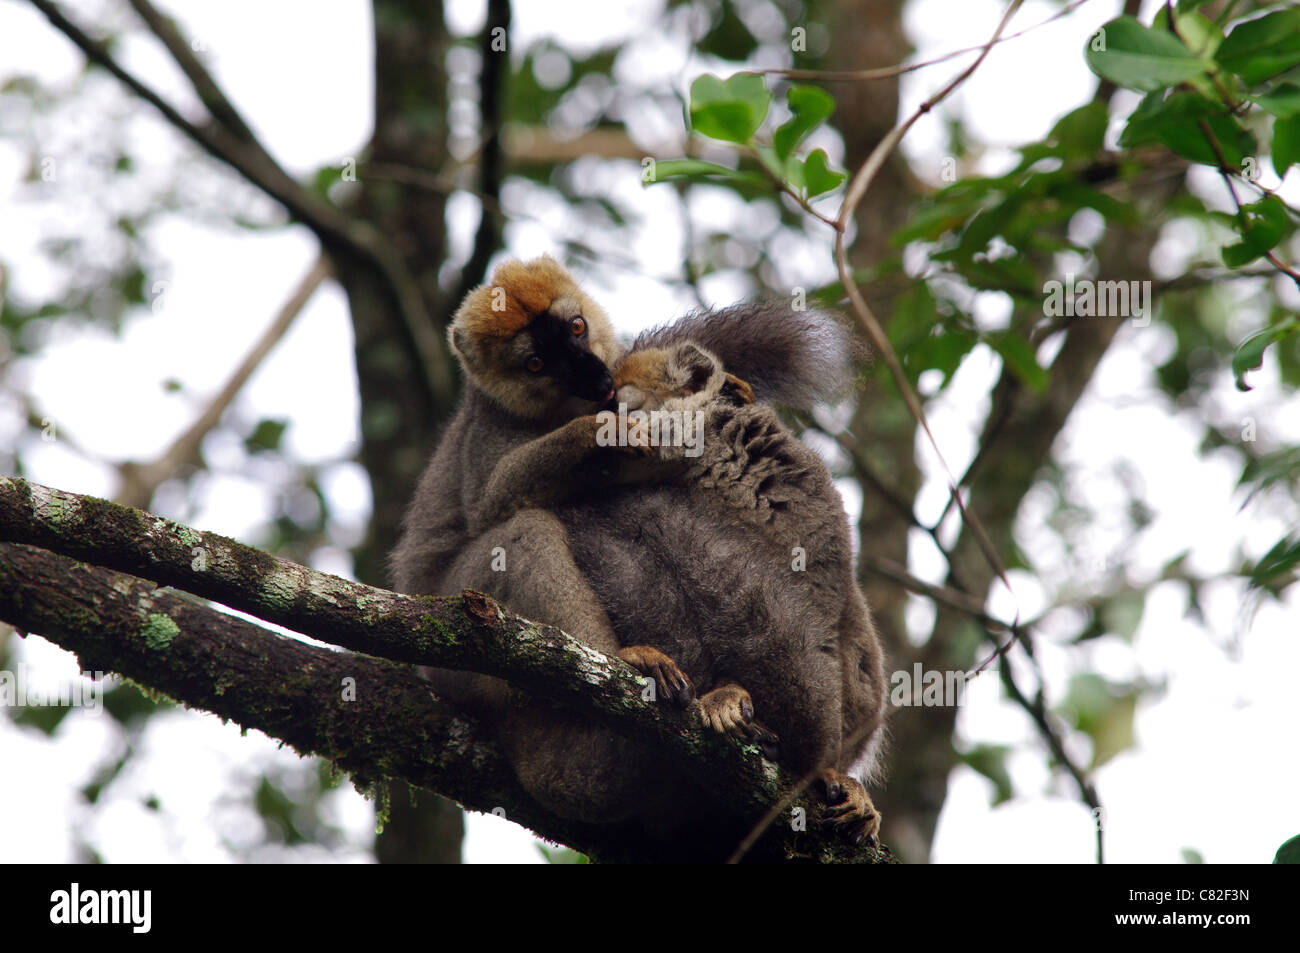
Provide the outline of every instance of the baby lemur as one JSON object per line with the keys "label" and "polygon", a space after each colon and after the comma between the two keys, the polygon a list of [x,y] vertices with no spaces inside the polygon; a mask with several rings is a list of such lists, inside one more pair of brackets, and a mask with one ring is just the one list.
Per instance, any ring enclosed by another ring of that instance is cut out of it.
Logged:
{"label": "baby lemur", "polygon": [[[841,702],[834,687],[844,681],[836,647],[845,628],[822,624],[843,585],[837,569],[849,565],[847,538],[827,537],[842,559],[811,545],[806,585],[780,582],[791,556],[770,562],[785,544],[786,528],[767,535],[735,514],[736,502],[703,479],[689,488],[692,509],[684,509],[681,485],[616,486],[650,461],[634,448],[600,447],[595,412],[613,395],[609,369],[623,354],[603,313],[551,259],[505,264],[461,305],[448,335],[468,377],[465,398],[420,482],[391,562],[398,590],[442,595],[470,587],[488,592],[521,614],[552,624],[656,678],[661,694],[680,704],[690,703],[694,691],[683,667],[709,689],[702,712],[713,727],[771,741],[752,716],[753,703],[735,679],[757,694],[792,766],[842,762],[839,719],[870,727],[876,696],[846,684]],[[614,734],[513,692],[494,678],[430,671],[438,691],[490,714],[524,786],[556,812],[579,819],[610,822],[652,810],[649,789],[666,777]],[[837,375],[846,353],[831,346],[835,323],[815,313],[770,306],[745,306],[691,316],[643,337],[639,344],[665,346],[690,339],[706,344],[762,398],[807,404]],[[797,442],[772,417],[769,435],[737,444],[748,454],[750,476],[771,469],[780,484],[800,485],[802,463],[783,473],[782,460],[806,461]],[[850,785],[827,778],[846,825],[868,832],[869,804],[860,806]],[[871,639],[848,647],[861,657],[866,681],[878,688],[879,649]],[[675,550],[670,538],[698,515],[710,531]],[[745,386],[735,381],[709,396],[731,402],[747,397]],[[800,680],[831,700],[814,716]],[[748,670],[765,656],[771,665],[773,688]],[[736,650],[718,654],[738,671],[719,671],[712,654],[729,639]],[[844,610],[847,621],[870,627],[863,603]],[[784,584],[795,600],[787,608],[770,604]],[[780,490],[762,495],[768,508],[785,506]],[[690,665],[664,651],[664,645],[691,651]],[[749,569],[732,558],[766,553]],[[724,577],[735,580],[730,588],[711,585]],[[712,372],[691,391],[706,391]],[[681,464],[666,453],[658,456],[665,465]],[[812,627],[793,626],[808,612]],[[641,478],[665,479],[663,470]]]}
{"label": "baby lemur", "polygon": [[[778,735],[778,760],[801,773],[820,769],[834,820],[859,838],[875,836],[880,820],[855,772],[869,774],[880,739],[885,694],[882,651],[863,596],[854,578],[848,519],[823,460],[782,425],[771,407],[757,403],[746,383],[725,372],[721,360],[689,341],[666,348],[634,349],[616,366],[614,376],[619,412],[651,414],[626,431],[644,449],[649,436],[677,429],[666,425],[699,414],[704,428],[702,444],[650,446],[654,458],[677,468],[659,471],[659,483],[612,488],[555,509],[570,530],[570,549],[605,607],[617,636],[645,642],[673,657],[701,691],[701,715],[717,729],[756,738],[755,717]],[[643,460],[621,463],[622,471],[643,469]]]}

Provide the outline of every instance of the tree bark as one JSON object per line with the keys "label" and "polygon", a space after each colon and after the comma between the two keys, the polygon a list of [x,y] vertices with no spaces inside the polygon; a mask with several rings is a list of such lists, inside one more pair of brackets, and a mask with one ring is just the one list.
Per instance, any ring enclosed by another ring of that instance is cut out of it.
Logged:
{"label": "tree bark", "polygon": [[[654,752],[677,760],[727,813],[719,822],[754,824],[795,783],[754,749],[706,732],[695,715],[644,702],[641,679],[634,670],[555,629],[512,615],[486,596],[469,592],[460,597],[410,597],[355,583],[289,563],[237,542],[109,502],[6,478],[0,481],[0,540],[23,541],[0,544],[0,618],[78,652],[83,668],[116,671],[178,699],[282,738],[304,753],[322,754],[369,783],[396,779],[445,794],[479,811],[498,807],[544,836],[603,860],[692,860],[691,844],[659,844],[630,827],[578,824],[548,815],[521,791],[483,728],[435,699],[405,663],[464,669],[501,677],[523,689],[603,721]],[[820,830],[821,805],[803,798],[793,802],[809,818],[806,833],[779,822],[767,829],[748,855],[750,860],[889,862],[887,849],[855,848]],[[310,637],[366,655],[344,654],[307,646],[197,604],[158,585],[208,597]],[[358,706],[349,708],[339,702],[347,677],[356,678]],[[96,562],[102,569],[72,562],[67,556]]]}

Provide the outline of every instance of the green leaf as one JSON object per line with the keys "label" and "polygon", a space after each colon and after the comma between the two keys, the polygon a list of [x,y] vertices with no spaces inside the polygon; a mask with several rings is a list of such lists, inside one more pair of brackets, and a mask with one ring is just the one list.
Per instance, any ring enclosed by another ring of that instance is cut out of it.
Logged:
{"label": "green leaf", "polygon": [[341,181],[340,172],[338,166],[324,166],[317,169],[312,179],[310,190],[315,196],[327,202],[330,201],[330,189]]}
{"label": "green leaf", "polygon": [[1243,207],[1242,213],[1246,220],[1242,234],[1243,242],[1222,249],[1222,257],[1229,267],[1240,267],[1265,254],[1277,245],[1292,228],[1286,205],[1275,196],[1269,195],[1257,202]]}
{"label": "green leaf", "polygon": [[725,59],[736,61],[746,61],[758,46],[758,41],[737,14],[734,2],[722,2],[720,14],[710,30],[699,40],[697,45],[700,52]]}
{"label": "green leaf", "polygon": [[11,717],[14,724],[36,728],[47,736],[52,736],[66,716],[73,710],[70,706],[62,705],[30,705],[15,708]]}
{"label": "green leaf", "polygon": [[1134,744],[1133,722],[1138,698],[1141,693],[1139,686],[1114,684],[1095,674],[1087,673],[1072,677],[1062,706],[1073,715],[1072,722],[1076,728],[1089,736],[1093,742],[1092,768],[1098,767]]}
{"label": "green leaf", "polygon": [[803,166],[804,183],[807,196],[811,198],[831,191],[839,186],[846,178],[846,174],[829,168],[827,155],[824,150],[819,149],[813,151],[808,157]]}
{"label": "green leaf", "polygon": [[1120,200],[1100,190],[1081,183],[1072,178],[1066,178],[1054,184],[1050,194],[1062,203],[1063,207],[1071,209],[1070,214],[1080,208],[1092,208],[1112,223],[1125,224],[1137,224],[1139,217],[1136,203]]}
{"label": "green leaf", "polygon": [[1265,588],[1277,583],[1284,576],[1290,573],[1300,565],[1300,536],[1288,536],[1278,541],[1259,561],[1249,573],[1251,588]]}
{"label": "green leaf", "polygon": [[1150,29],[1131,16],[1122,16],[1105,24],[1087,45],[1085,57],[1089,67],[1096,75],[1122,86],[1142,91],[1151,91],[1175,85],[1205,72],[1205,63],[1191,52],[1178,38],[1169,32]]}
{"label": "green leaf", "polygon": [[1145,591],[1134,589],[1121,591],[1101,604],[1101,620],[1107,631],[1119,636],[1128,642],[1132,642],[1143,617],[1145,604]]}
{"label": "green leaf", "polygon": [[559,846],[552,848],[538,841],[535,846],[548,864],[557,865],[581,865],[590,863],[589,857],[566,847]]}
{"label": "green leaf", "polygon": [[965,203],[939,200],[930,205],[919,204],[908,222],[894,233],[890,240],[894,245],[900,247],[911,241],[935,241],[944,235],[962,226],[971,216],[975,210]]}
{"label": "green leaf", "polygon": [[1238,390],[1247,391],[1253,389],[1245,381],[1244,376],[1247,372],[1261,367],[1264,353],[1269,345],[1296,331],[1299,326],[1293,319],[1251,334],[1240,343],[1233,354],[1232,369]]}
{"label": "green leaf", "polygon": [[764,166],[770,174],[778,178],[788,178],[790,171],[799,164],[796,159],[785,163],[778,157],[775,149],[771,146],[757,145],[753,147],[755,155],[760,164]]}
{"label": "green leaf", "polygon": [[925,281],[920,281],[898,297],[889,325],[888,336],[896,350],[905,350],[927,333],[938,321],[937,303],[929,286]]}
{"label": "green leaf", "polygon": [[286,420],[268,419],[260,420],[253,433],[244,439],[245,447],[249,452],[268,451],[277,450],[288,424]]}
{"label": "green leaf", "polygon": [[742,177],[736,170],[714,163],[696,159],[682,158],[680,159],[656,160],[644,166],[642,174],[642,184],[646,185],[658,183],[674,177],[700,178],[706,176],[722,176],[730,178]]}
{"label": "green leaf", "polygon": [[816,86],[796,85],[788,91],[788,104],[793,116],[775,131],[773,142],[778,157],[783,160],[789,157],[803,140],[832,114],[836,105],[833,97]]}
{"label": "green leaf", "polygon": [[992,782],[994,786],[994,794],[991,804],[995,807],[1014,798],[1014,788],[1006,764],[1006,759],[1011,750],[1010,746],[981,744],[976,746],[970,752],[958,754],[958,759]]}
{"label": "green leaf", "polygon": [[1197,56],[1212,56],[1224,40],[1224,36],[1221,30],[1203,14],[1186,11],[1177,11],[1175,17],[1178,34]]}
{"label": "green leaf", "polygon": [[1109,112],[1106,103],[1093,102],[1069,112],[1057,122],[1049,134],[1049,139],[1054,141],[1068,154],[1087,157],[1099,152],[1102,148],[1109,119]]}
{"label": "green leaf", "polygon": [[1289,167],[1300,161],[1300,114],[1275,120],[1273,129],[1272,158],[1274,169],[1279,178],[1284,177]]}
{"label": "green leaf", "polygon": [[1272,486],[1280,484],[1293,484],[1300,476],[1300,445],[1264,453],[1248,461],[1243,470],[1238,482],[1238,487],[1249,486],[1253,487],[1239,508],[1244,510],[1256,495]]}
{"label": "green leaf", "polygon": [[1300,87],[1292,83],[1283,83],[1272,88],[1266,93],[1252,98],[1253,102],[1266,111],[1279,118],[1287,118],[1293,116],[1300,115]]}
{"label": "green leaf", "polygon": [[1154,143],[1161,143],[1178,155],[1196,162],[1217,167],[1218,157],[1200,125],[1202,121],[1206,123],[1229,167],[1239,167],[1246,155],[1253,154],[1254,140],[1223,106],[1197,93],[1181,90],[1166,96],[1160,92],[1154,92],[1145,97],[1131,116],[1119,140],[1121,147],[1131,148]]}
{"label": "green leaf", "polygon": [[1272,863],[1277,864],[1300,864],[1300,834],[1284,842],[1279,848]]}
{"label": "green leaf", "polygon": [[1239,76],[1248,84],[1255,85],[1300,63],[1300,9],[1283,9],[1259,18],[1239,23],[1227,36],[1215,54],[1215,60],[1229,71]]}
{"label": "green leaf", "polygon": [[692,127],[701,134],[719,140],[740,143],[748,142],[761,125],[769,109],[771,97],[760,74],[738,73],[724,81],[711,74],[702,75],[693,82],[690,91],[690,112]]}
{"label": "green leaf", "polygon": [[131,726],[138,724],[161,708],[170,707],[170,703],[151,697],[133,682],[119,681],[116,686],[105,691],[103,697],[104,710],[113,718],[124,725]]}
{"label": "green leaf", "polygon": [[1042,393],[1048,382],[1048,372],[1038,364],[1033,348],[1023,337],[1011,331],[987,335],[987,341],[1002,358],[1004,362],[1014,375],[1034,393]]}
{"label": "green leaf", "polygon": [[[929,328],[915,328],[905,335],[911,340],[902,353],[903,362],[910,379],[915,383],[924,370],[937,370],[943,375],[938,389],[945,388],[965,357],[980,341],[979,335],[968,329],[957,327],[945,327],[937,325]],[[915,335],[914,331],[920,331],[920,337]],[[925,302],[918,302],[918,306],[924,306]]]}

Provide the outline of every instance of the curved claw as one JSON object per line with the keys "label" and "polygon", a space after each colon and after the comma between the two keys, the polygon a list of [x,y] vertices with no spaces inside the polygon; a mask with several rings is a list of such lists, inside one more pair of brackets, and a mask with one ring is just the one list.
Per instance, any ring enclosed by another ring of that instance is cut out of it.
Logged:
{"label": "curved claw", "polygon": [[836,770],[826,770],[819,777],[827,805],[823,811],[823,823],[836,829],[839,833],[855,843],[865,842],[873,846],[877,843],[881,819],[879,811],[873,805],[864,787],[857,779]]}
{"label": "curved claw", "polygon": [[689,678],[679,667],[674,660],[661,651],[650,646],[639,645],[621,648],[616,655],[642,674],[654,679],[659,693],[672,700],[681,707],[687,707],[695,697],[694,687]]}
{"label": "curved claw", "polygon": [[778,741],[777,735],[754,719],[755,710],[752,698],[744,688],[734,683],[728,683],[715,688],[700,698],[700,716],[706,726],[721,734],[729,734],[742,740],[763,745],[766,754]]}

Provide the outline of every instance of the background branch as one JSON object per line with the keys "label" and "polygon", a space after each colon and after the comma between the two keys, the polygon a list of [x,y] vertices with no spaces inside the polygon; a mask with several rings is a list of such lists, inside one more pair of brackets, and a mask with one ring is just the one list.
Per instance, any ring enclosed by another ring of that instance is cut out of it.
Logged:
{"label": "background branch", "polygon": [[254,185],[284,206],[294,219],[309,227],[332,255],[345,254],[379,272],[391,295],[397,330],[408,339],[408,344],[422,359],[417,363],[427,389],[440,400],[450,402],[452,394],[450,381],[429,371],[445,365],[445,346],[430,321],[416,283],[398,255],[388,248],[379,232],[363,221],[351,217],[310,193],[285,172],[255,140],[243,139],[217,123],[198,125],[185,118],[176,108],[119,64],[102,42],[98,42],[65,16],[52,0],[29,0],[54,26],[74,43],[90,61],[110,72],[138,97],[153,106],[164,119],[215,158],[232,167]]}
{"label": "background branch", "polygon": [[188,464],[198,465],[200,446],[204,437],[216,427],[225,412],[256,369],[285,334],[305,305],[331,272],[328,260],[322,255],[310,268],[290,294],[271,323],[249,351],[223,387],[189,428],[178,437],[159,458],[144,464],[128,461],[117,466],[123,482],[116,496],[116,501],[130,507],[146,508],[160,483]]}

